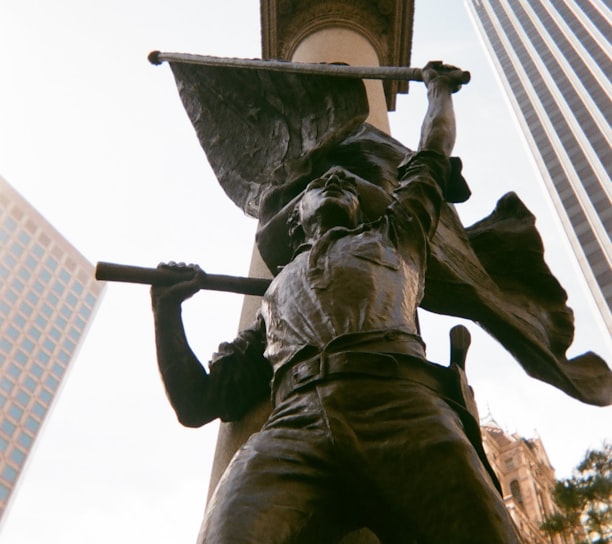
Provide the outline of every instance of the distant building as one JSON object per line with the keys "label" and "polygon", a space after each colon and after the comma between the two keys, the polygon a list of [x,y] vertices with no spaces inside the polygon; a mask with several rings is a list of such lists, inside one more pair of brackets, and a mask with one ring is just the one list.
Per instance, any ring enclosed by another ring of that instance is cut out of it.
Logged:
{"label": "distant building", "polygon": [[103,287],[94,280],[94,267],[72,246],[24,199],[0,176],[0,522],[4,515],[21,473],[55,397],[90,323]]}
{"label": "distant building", "polygon": [[609,40],[612,35],[609,3],[602,0],[468,0],[468,5],[501,78],[575,254],[607,328],[612,332],[612,202],[610,125],[612,114],[612,86],[609,78],[612,73]]}
{"label": "distant building", "polygon": [[505,504],[526,544],[575,544],[573,537],[560,535],[550,536],[538,529],[546,518],[557,510],[553,498],[553,493],[556,481],[554,470],[550,463],[540,438],[526,439],[514,434],[510,435],[503,431],[496,423],[492,421],[481,426],[484,447],[487,457],[501,484]]}

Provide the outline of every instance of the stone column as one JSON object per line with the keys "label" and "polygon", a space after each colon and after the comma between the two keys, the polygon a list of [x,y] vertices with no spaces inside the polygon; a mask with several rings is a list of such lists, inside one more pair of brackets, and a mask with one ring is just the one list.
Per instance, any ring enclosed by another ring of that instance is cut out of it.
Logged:
{"label": "stone column", "polygon": [[[412,32],[413,0],[389,0],[344,2],[340,0],[317,0],[306,3],[296,0],[261,0],[263,58],[288,59],[299,62],[341,62],[358,66],[409,66]],[[255,409],[239,422],[221,423],[210,480],[209,498],[236,450],[264,423],[270,411],[270,405],[266,402]],[[396,92],[407,92],[407,82],[384,82],[371,80],[365,82],[370,110],[368,122],[385,132],[390,133],[387,110],[394,109]],[[260,300],[256,297],[245,297],[239,328],[247,327],[253,319]],[[254,277],[272,277],[254,246],[249,274]],[[343,544],[372,544],[379,541],[368,531],[360,531],[343,539]]]}

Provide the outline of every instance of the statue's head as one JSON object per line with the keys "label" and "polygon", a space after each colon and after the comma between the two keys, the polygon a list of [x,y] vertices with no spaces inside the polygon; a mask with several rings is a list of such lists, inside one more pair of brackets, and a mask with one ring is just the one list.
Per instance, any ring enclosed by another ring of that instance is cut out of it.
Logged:
{"label": "statue's head", "polygon": [[294,207],[289,219],[290,236],[295,248],[306,238],[318,231],[340,226],[348,228],[353,228],[362,223],[363,219],[359,198],[359,193],[355,176],[345,169],[340,167],[332,167],[322,175],[308,183],[300,199]]}

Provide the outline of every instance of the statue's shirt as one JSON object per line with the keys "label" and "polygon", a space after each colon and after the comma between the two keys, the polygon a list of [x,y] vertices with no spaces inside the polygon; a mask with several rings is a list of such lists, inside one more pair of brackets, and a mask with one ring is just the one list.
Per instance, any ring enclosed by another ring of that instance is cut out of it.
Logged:
{"label": "statue's shirt", "polygon": [[263,298],[261,309],[253,326],[242,331],[232,342],[222,343],[210,362],[210,376],[215,382],[213,404],[219,407],[219,416],[226,421],[239,419],[252,404],[252,397],[259,398],[268,391],[272,368],[276,373],[283,365],[317,355],[321,352],[356,351],[399,353],[425,359],[425,348],[416,328],[416,309],[422,300],[429,240],[435,231],[442,201],[442,188],[448,175],[448,162],[445,157],[430,153],[418,154],[407,165],[393,195],[393,200],[382,217],[355,229],[333,228],[311,246],[303,246],[272,282]]}
{"label": "statue's shirt", "polygon": [[424,347],[417,335],[415,311],[422,298],[426,257],[426,234],[417,217],[396,202],[379,221],[350,230],[340,227],[330,230],[312,246],[299,253],[275,278],[264,297],[261,312],[266,332],[266,356],[276,371],[308,345],[322,351],[329,342],[344,335],[394,330],[414,339],[410,342],[409,355],[425,358]]}

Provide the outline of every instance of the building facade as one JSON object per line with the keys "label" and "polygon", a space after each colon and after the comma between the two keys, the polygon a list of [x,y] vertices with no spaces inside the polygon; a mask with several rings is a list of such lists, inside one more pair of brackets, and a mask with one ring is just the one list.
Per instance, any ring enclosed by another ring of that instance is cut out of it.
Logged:
{"label": "building facade", "polygon": [[5,512],[35,441],[90,323],[103,289],[94,279],[94,267],[72,246],[26,201],[4,180],[0,177],[0,523]]}
{"label": "building facade", "polygon": [[609,78],[612,73],[609,41],[612,31],[610,10],[602,0],[468,0],[467,4],[504,85],[580,266],[607,327],[612,333],[612,199],[610,127],[612,112],[612,86]]}
{"label": "building facade", "polygon": [[525,543],[534,544],[576,544],[573,535],[548,535],[539,529],[544,520],[556,511],[553,494],[556,481],[554,470],[550,463],[540,438],[526,439],[514,434],[510,435],[502,430],[494,421],[481,425],[484,447],[487,457],[501,484],[504,501]]}

